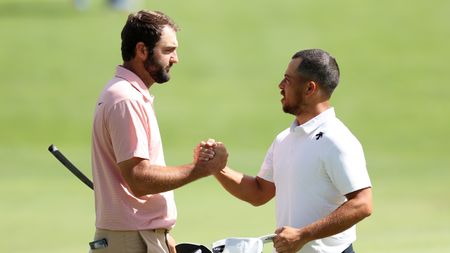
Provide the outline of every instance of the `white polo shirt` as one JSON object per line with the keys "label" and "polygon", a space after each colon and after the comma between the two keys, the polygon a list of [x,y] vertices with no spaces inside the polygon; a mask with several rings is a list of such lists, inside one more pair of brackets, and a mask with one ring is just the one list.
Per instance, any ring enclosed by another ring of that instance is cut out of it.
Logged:
{"label": "white polo shirt", "polygon": [[[343,123],[337,119],[333,108],[330,108],[311,120],[299,126],[295,120],[291,127],[278,134],[268,151],[258,176],[275,184],[276,188],[276,213],[277,227],[288,226],[299,228],[310,224],[330,214],[346,201],[345,194],[372,186],[367,172],[363,149],[359,142]],[[341,252],[356,239],[355,226],[334,236],[313,241],[305,245],[299,252],[304,253],[316,252],[331,253]]]}

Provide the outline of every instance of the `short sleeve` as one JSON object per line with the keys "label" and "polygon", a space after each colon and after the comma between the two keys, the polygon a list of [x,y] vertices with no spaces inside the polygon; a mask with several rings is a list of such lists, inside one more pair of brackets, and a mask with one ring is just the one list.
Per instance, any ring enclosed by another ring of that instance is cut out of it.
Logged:
{"label": "short sleeve", "polygon": [[370,179],[368,174],[363,150],[361,145],[355,138],[344,145],[331,145],[331,147],[325,158],[325,167],[327,172],[335,186],[343,196],[344,195],[364,188],[371,187]]}
{"label": "short sleeve", "polygon": [[274,182],[273,173],[273,153],[274,145],[275,141],[274,141],[268,150],[266,154],[265,158],[258,174],[258,177],[271,182]]}
{"label": "short sleeve", "polygon": [[112,144],[117,163],[128,160],[134,157],[139,157],[145,159],[149,159],[149,146],[150,130],[147,122],[148,118],[146,114],[145,105],[135,100],[123,100],[113,105],[110,110],[107,119],[107,126],[109,131]]}

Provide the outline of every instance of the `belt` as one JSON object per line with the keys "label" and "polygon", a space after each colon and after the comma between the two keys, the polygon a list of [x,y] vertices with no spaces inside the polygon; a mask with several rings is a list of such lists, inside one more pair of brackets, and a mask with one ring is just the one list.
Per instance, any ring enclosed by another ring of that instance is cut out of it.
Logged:
{"label": "belt", "polygon": [[156,229],[151,230],[156,233],[166,234],[170,231],[167,229],[163,228],[160,228]]}

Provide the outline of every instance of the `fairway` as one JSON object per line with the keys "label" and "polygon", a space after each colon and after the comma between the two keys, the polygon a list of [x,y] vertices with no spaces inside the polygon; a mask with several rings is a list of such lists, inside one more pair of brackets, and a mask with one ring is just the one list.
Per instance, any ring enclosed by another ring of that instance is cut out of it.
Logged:
{"label": "fairway", "polygon": [[[323,48],[335,56],[341,68],[341,81],[332,98],[337,115],[362,142],[373,186],[374,200],[374,215],[358,224],[355,251],[362,253],[435,253],[450,252],[450,116],[450,77],[448,73],[450,49],[450,2],[442,0],[422,1],[298,1],[236,1],[167,1],[142,0],[143,8],[164,11],[182,27],[178,34],[180,62],[171,69],[172,79],[166,84],[153,86],[149,91],[155,95],[155,107],[162,136],[166,164],[177,165],[191,162],[193,148],[200,141],[211,137],[224,142],[229,150],[229,167],[256,176],[268,148],[277,134],[289,126],[294,118],[282,112],[278,87],[290,58],[298,49]],[[0,252],[71,253],[88,251],[88,243],[94,235],[94,200],[92,191],[80,182],[46,150],[53,143],[87,175],[91,178],[90,151],[91,124],[97,96],[114,72],[115,66],[122,63],[120,55],[120,33],[128,13],[109,10],[101,1],[95,1],[88,11],[80,12],[73,9],[69,0],[0,0],[0,67],[2,71],[0,109],[0,157],[1,165],[0,186]],[[271,233],[275,230],[274,201],[262,207],[253,207],[228,195],[213,178],[206,178],[175,191],[179,220],[172,232],[177,242],[196,242],[209,246],[212,242],[228,237],[256,237]],[[271,252],[271,246],[267,245],[264,252]]]}

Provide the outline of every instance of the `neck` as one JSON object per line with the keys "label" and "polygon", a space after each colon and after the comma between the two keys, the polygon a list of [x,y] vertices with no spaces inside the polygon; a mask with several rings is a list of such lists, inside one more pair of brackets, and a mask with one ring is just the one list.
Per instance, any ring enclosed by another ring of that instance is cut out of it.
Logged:
{"label": "neck", "polygon": [[132,60],[130,61],[123,62],[122,66],[135,74],[142,80],[147,87],[148,88],[150,88],[154,82],[149,73],[145,69],[143,65],[142,66],[138,65]]}
{"label": "neck", "polygon": [[312,106],[308,108],[305,108],[300,114],[296,116],[296,118],[298,125],[301,125],[307,122],[318,115],[330,108],[331,106],[328,100],[323,102],[319,103]]}

